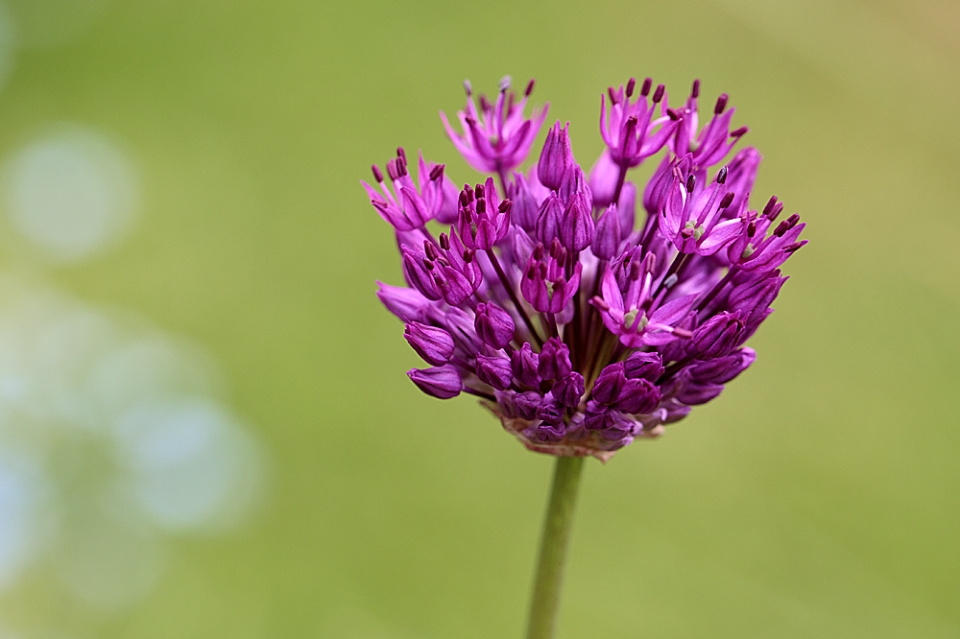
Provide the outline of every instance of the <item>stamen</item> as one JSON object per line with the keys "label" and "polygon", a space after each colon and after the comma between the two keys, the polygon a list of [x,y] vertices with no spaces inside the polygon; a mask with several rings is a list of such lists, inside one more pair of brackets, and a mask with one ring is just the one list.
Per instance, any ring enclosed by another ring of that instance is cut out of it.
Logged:
{"label": "stamen", "polygon": [[608,87],[608,96],[610,100],[612,105],[616,105],[618,102],[617,98],[612,87]]}
{"label": "stamen", "polygon": [[667,108],[667,114],[669,118],[673,121],[676,121],[680,119],[680,117],[678,113],[671,108]]}
{"label": "stamen", "polygon": [[379,167],[375,164],[371,166],[371,167],[374,178],[378,183],[383,183],[383,175]]}
{"label": "stamen", "polygon": [[725,93],[719,96],[717,101],[715,107],[714,111],[715,115],[719,115],[723,113],[727,105],[728,95]]}
{"label": "stamen", "polygon": [[463,87],[468,98],[472,96],[472,86],[471,82],[467,79],[465,79],[463,83]]}
{"label": "stamen", "polygon": [[627,98],[632,97],[635,87],[636,83],[636,79],[631,77],[627,84],[626,90],[626,94]]}
{"label": "stamen", "polygon": [[531,94],[534,88],[535,84],[535,79],[531,79],[528,83],[524,93],[525,97],[529,97]]}
{"label": "stamen", "polygon": [[716,180],[718,184],[724,184],[728,175],[728,168],[729,167],[725,166],[720,169]]}
{"label": "stamen", "polygon": [[649,95],[652,85],[652,79],[648,77],[645,78],[641,88],[641,96],[646,97]]}
{"label": "stamen", "polygon": [[445,233],[441,233],[439,237],[439,242],[441,249],[445,250],[449,250],[450,246],[449,237]]}
{"label": "stamen", "polygon": [[692,192],[694,190],[696,183],[696,179],[694,174],[690,174],[688,178],[686,184],[686,189],[688,193]]}
{"label": "stamen", "polygon": [[506,75],[501,78],[499,85],[499,89],[501,93],[506,92],[510,87],[512,82],[512,78],[510,75]]}
{"label": "stamen", "polygon": [[511,199],[505,199],[500,202],[497,210],[501,213],[505,213],[509,211],[512,205]]}
{"label": "stamen", "polygon": [[762,215],[769,217],[772,213],[774,208],[777,204],[778,200],[777,196],[773,195],[769,199],[762,212]]}
{"label": "stamen", "polygon": [[719,205],[719,209],[724,209],[728,207],[732,202],[734,198],[734,192],[729,192],[724,195]]}
{"label": "stamen", "polygon": [[653,103],[659,103],[662,99],[665,92],[665,85],[659,84],[656,88],[653,95],[652,100]]}
{"label": "stamen", "polygon": [[802,248],[806,244],[803,242],[796,242],[790,245],[789,245],[782,250],[786,253],[791,254]]}
{"label": "stamen", "polygon": [[746,125],[737,129],[730,133],[730,137],[738,139],[747,133],[749,129]]}
{"label": "stamen", "polygon": [[405,166],[407,162],[405,151],[403,147],[398,147],[397,150],[397,157],[402,159],[404,164]]}
{"label": "stamen", "polygon": [[695,79],[692,87],[691,96],[694,100],[699,97],[700,87],[700,79]]}
{"label": "stamen", "polygon": [[800,218],[798,214],[794,213],[788,218],[780,223],[774,232],[774,235],[781,237],[798,223]]}
{"label": "stamen", "polygon": [[431,181],[435,181],[439,179],[443,174],[445,167],[442,163],[434,167],[431,171],[429,177]]}
{"label": "stamen", "polygon": [[438,252],[432,242],[425,240],[424,243],[424,249],[426,256],[428,260],[436,260],[439,256]]}

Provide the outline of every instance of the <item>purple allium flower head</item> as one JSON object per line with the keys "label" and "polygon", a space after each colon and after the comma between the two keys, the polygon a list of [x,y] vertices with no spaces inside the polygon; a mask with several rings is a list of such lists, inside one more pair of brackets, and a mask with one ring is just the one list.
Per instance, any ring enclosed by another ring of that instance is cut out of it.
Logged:
{"label": "purple allium flower head", "polygon": [[510,90],[511,80],[508,75],[501,80],[496,102],[492,105],[485,96],[480,95],[480,109],[478,113],[473,97],[472,87],[467,80],[464,84],[467,96],[466,110],[457,113],[464,135],[457,134],[442,111],[440,115],[447,133],[454,145],[472,167],[481,172],[506,175],[524,162],[547,115],[548,104],[539,111],[534,110],[532,118],[528,119],[524,114],[527,101],[534,88],[534,81],[530,80],[521,99],[517,103],[515,93]]}
{"label": "purple allium flower head", "polygon": [[[374,166],[376,188],[364,183],[373,207],[394,228],[407,287],[379,284],[378,298],[405,324],[405,339],[432,368],[409,370],[409,378],[426,394],[446,400],[463,392],[476,395],[527,448],[555,455],[592,455],[604,460],[635,439],[657,437],[697,406],[713,399],[757,358],[745,343],[772,312],[771,306],[787,279],[780,267],[807,241],[800,238],[804,225],[796,214],[780,218],[784,205],[774,196],[755,209],[749,204],[761,156],[753,147],[733,150],[746,128],[730,131],[733,110],[721,94],[705,127],[699,130],[699,81],[682,107],[669,109],[665,89],[648,80],[609,91],[601,101],[601,135],[606,146],[587,178],[572,151],[568,125],[550,127],[539,156],[526,171],[520,171],[545,116],[545,109],[528,119],[523,113],[529,89],[518,102],[503,84],[494,104],[481,97],[478,111],[469,88],[467,111],[459,113],[464,133],[458,136],[443,118],[455,146],[472,166],[487,174],[482,182],[457,190],[443,165],[419,159],[416,180],[410,175],[404,150],[386,164],[386,175]],[[628,180],[628,171],[658,152],[657,167],[645,186]],[[637,197],[646,216],[635,226]]]}

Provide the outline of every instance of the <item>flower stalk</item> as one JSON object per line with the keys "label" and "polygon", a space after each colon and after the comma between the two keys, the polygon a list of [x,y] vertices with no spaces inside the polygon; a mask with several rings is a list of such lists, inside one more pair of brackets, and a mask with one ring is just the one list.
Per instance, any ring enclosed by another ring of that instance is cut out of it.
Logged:
{"label": "flower stalk", "polygon": [[584,457],[557,457],[551,493],[543,527],[537,571],[534,583],[529,616],[527,639],[551,639],[554,635],[557,619],[567,547],[571,531]]}

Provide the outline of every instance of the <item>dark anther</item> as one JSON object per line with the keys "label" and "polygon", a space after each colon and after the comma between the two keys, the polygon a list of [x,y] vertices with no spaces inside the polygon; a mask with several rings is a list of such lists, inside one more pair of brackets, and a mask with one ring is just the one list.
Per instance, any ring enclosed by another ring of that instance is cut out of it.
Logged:
{"label": "dark anther", "polygon": [[641,88],[641,94],[644,98],[649,95],[652,85],[652,79],[648,77],[645,78]]}
{"label": "dark anther", "polygon": [[479,199],[483,198],[484,194],[484,186],[481,184],[477,184],[474,189],[475,196],[478,200]]}
{"label": "dark anther", "polygon": [[607,93],[612,105],[616,105],[617,103],[617,99],[612,87],[608,87]]}
{"label": "dark anther", "polygon": [[531,94],[534,88],[535,84],[535,79],[530,79],[524,93],[525,97],[529,97]]}
{"label": "dark anther", "polygon": [[751,238],[755,235],[756,231],[756,223],[755,221],[751,221],[748,225],[747,230],[747,238]]}
{"label": "dark anther", "polygon": [[465,184],[463,188],[462,192],[466,194],[468,198],[468,201],[472,201],[475,196],[473,189],[469,184]]}
{"label": "dark anther", "polygon": [[398,147],[397,150],[397,157],[402,159],[405,165],[407,160],[406,157],[405,151],[402,147]]}
{"label": "dark anther", "polygon": [[463,261],[467,264],[471,263],[474,257],[475,251],[472,249],[465,249],[463,253]]}
{"label": "dark anther", "polygon": [[478,216],[486,213],[486,201],[483,199],[478,199],[476,203],[476,212]]}
{"label": "dark anther", "polygon": [[632,96],[635,88],[636,82],[635,78],[630,78],[627,84],[626,91],[626,95],[628,98]]}
{"label": "dark anther", "polygon": [[774,235],[781,237],[798,223],[800,218],[798,214],[794,213],[785,220],[780,223],[774,231]]}
{"label": "dark anther", "polygon": [[732,202],[734,198],[734,192],[729,192],[724,195],[721,201],[719,207],[720,209],[724,209],[728,207]]}
{"label": "dark anther", "polygon": [[439,237],[439,242],[441,249],[445,250],[449,250],[450,246],[449,238],[445,233],[441,233]]}
{"label": "dark anther", "polygon": [[544,247],[542,243],[538,243],[534,249],[532,253],[532,258],[538,261],[543,259],[544,253]]}
{"label": "dark anther", "polygon": [[688,178],[686,184],[686,189],[688,193],[692,192],[695,188],[696,180],[695,175],[691,174]]}
{"label": "dark anther", "polygon": [[716,180],[718,184],[724,184],[727,178],[728,172],[728,168],[729,167],[725,166],[720,169]]}
{"label": "dark anther", "polygon": [[510,199],[503,199],[500,203],[497,210],[501,213],[505,213],[511,209],[512,203]]}
{"label": "dark anther", "polygon": [[667,108],[667,113],[668,117],[673,121],[676,121],[680,119],[680,115],[675,111],[671,108]]}
{"label": "dark anther", "polygon": [[727,106],[728,96],[726,93],[719,95],[717,102],[715,106],[714,113],[718,115],[722,114]]}
{"label": "dark anther", "polygon": [[763,210],[762,215],[766,216],[770,215],[773,209],[778,202],[778,198],[774,195],[775,196],[771,196]]}
{"label": "dark anther", "polygon": [[443,174],[445,167],[446,166],[442,164],[434,166],[429,175],[431,181],[435,181],[439,179]]}
{"label": "dark anther", "polygon": [[802,242],[796,242],[790,245],[789,245],[782,250],[786,253],[791,254],[795,252],[801,248],[805,244]]}
{"label": "dark anther", "polygon": [[424,240],[424,249],[426,256],[428,260],[436,260],[439,256],[439,255],[433,243],[427,240]]}
{"label": "dark anther", "polygon": [[492,109],[491,105],[484,94],[481,94],[479,97],[480,106],[482,111],[489,111]]}
{"label": "dark anther", "polygon": [[734,138],[739,138],[746,134],[749,130],[749,127],[743,126],[731,132],[730,136]]}
{"label": "dark anther", "polygon": [[635,261],[630,264],[629,275],[629,279],[634,281],[639,280],[643,272],[643,265],[640,263]]}
{"label": "dark anther", "polygon": [[379,183],[383,182],[383,175],[381,171],[377,165],[372,165],[371,167],[372,171],[375,181]]}
{"label": "dark anther", "polygon": [[652,99],[652,103],[659,103],[662,99],[665,92],[665,87],[663,84],[659,84],[656,88],[653,94]]}
{"label": "dark anther", "polygon": [[698,98],[700,90],[700,79],[695,79],[692,86],[691,97],[695,99]]}

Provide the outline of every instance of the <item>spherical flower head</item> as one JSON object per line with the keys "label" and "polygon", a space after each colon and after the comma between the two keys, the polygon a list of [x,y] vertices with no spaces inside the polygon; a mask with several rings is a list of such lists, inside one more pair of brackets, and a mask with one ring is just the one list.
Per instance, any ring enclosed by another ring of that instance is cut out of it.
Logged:
{"label": "spherical flower head", "polygon": [[[756,353],[745,344],[772,312],[772,305],[786,281],[781,266],[807,242],[800,237],[804,227],[796,213],[780,219],[784,204],[772,196],[759,211],[749,204],[761,156],[753,147],[733,150],[746,128],[730,131],[734,111],[722,94],[707,125],[699,130],[699,81],[682,107],[668,108],[666,89],[649,81],[631,81],[601,98],[601,136],[606,146],[587,178],[573,153],[568,124],[551,126],[538,159],[525,171],[519,171],[546,112],[528,119],[522,114],[529,90],[518,103],[504,83],[494,104],[481,97],[478,111],[468,87],[468,108],[460,114],[464,133],[458,136],[443,118],[454,145],[472,166],[488,174],[484,180],[456,190],[443,165],[419,161],[416,182],[410,174],[403,149],[385,166],[390,187],[379,167],[373,173],[380,190],[365,184],[371,203],[396,234],[406,286],[379,285],[378,298],[404,325],[404,338],[429,367],[408,371],[411,381],[427,395],[445,400],[466,392],[479,398],[528,449],[553,455],[607,458],[638,438],[655,438],[691,413],[692,407],[711,401],[755,361]],[[663,153],[647,184],[634,184],[627,173],[645,159]],[[637,220],[636,199],[642,198],[642,218]]]}

